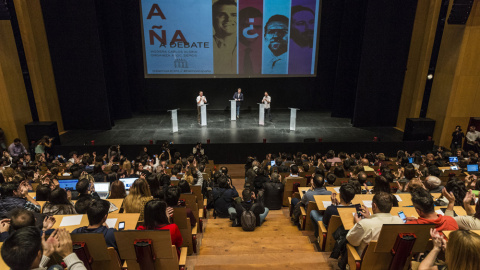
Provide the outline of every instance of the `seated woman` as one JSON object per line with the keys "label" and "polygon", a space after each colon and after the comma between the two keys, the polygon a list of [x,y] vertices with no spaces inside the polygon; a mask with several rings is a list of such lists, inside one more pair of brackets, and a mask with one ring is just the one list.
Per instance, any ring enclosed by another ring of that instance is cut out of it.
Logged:
{"label": "seated woman", "polygon": [[123,199],[127,196],[124,183],[118,180],[112,182],[110,188],[110,193],[108,197],[108,199]]}
{"label": "seated woman", "polygon": [[449,203],[444,215],[453,217],[457,223],[460,229],[467,230],[480,230],[480,200],[478,200],[475,206],[475,210],[471,208],[471,204],[474,200],[474,195],[472,194],[472,190],[469,190],[464,197],[463,202],[463,206],[467,214],[466,216],[454,216],[454,207],[458,199],[456,200],[457,196],[452,192],[448,192],[445,187],[442,191],[443,196],[448,199]]}
{"label": "seated woman", "polygon": [[77,214],[74,207],[73,203],[68,199],[67,192],[61,188],[57,188],[51,192],[49,197],[49,201],[46,202],[43,207],[42,213],[49,216],[56,215],[62,215]]}
{"label": "seated woman", "polygon": [[137,230],[169,230],[170,232],[172,244],[176,246],[178,255],[180,255],[180,248],[182,247],[183,241],[180,231],[177,225],[173,223],[171,225],[169,220],[167,210],[167,206],[165,202],[157,200],[151,200],[146,203],[144,210],[144,225],[137,226]]}
{"label": "seated woman", "polygon": [[143,214],[145,204],[149,201],[153,199],[147,182],[144,178],[140,178],[135,181],[130,188],[129,193],[125,198],[120,209],[120,213],[124,212],[127,213],[140,213],[139,219],[141,222],[144,218],[144,212]]}
{"label": "seated woman", "polygon": [[[419,265],[418,270],[429,270],[462,269],[469,270],[478,269],[478,248],[480,245],[480,236],[472,231],[463,230],[459,230],[451,232],[447,243],[442,234],[431,228],[431,235],[433,244],[433,248]],[[445,253],[445,265],[436,265],[436,261],[438,254],[443,250]]]}

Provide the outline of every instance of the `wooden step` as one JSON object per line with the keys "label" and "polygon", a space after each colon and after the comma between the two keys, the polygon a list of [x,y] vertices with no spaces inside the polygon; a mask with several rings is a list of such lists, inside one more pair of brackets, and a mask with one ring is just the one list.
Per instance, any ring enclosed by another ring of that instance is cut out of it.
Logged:
{"label": "wooden step", "polygon": [[236,255],[243,254],[258,254],[275,253],[298,252],[315,252],[314,246],[310,243],[301,243],[298,241],[295,243],[283,243],[282,239],[277,239],[281,241],[272,241],[260,243],[253,243],[247,244],[243,244],[236,243],[239,241],[231,241],[231,243],[223,246],[207,246],[202,243],[199,255],[228,255],[232,254]]}
{"label": "wooden step", "polygon": [[[314,252],[310,253],[300,252],[281,252],[277,253],[248,254],[217,255],[202,255],[197,257],[196,263],[196,269],[200,269],[197,266],[206,265],[224,265],[227,267],[220,267],[216,269],[229,269],[236,265],[256,265],[256,264],[268,266],[270,264],[274,265],[283,264],[295,265],[296,263],[317,264],[323,264],[328,265],[325,259],[321,254]],[[320,269],[315,267],[314,269]]]}
{"label": "wooden step", "polygon": [[269,234],[269,233],[273,234],[278,233],[285,234],[302,235],[298,228],[293,226],[284,226],[280,225],[274,226],[262,226],[258,227],[253,231],[249,232],[243,231],[242,227],[227,227],[213,226],[211,225],[206,227],[203,234],[205,238],[219,236],[226,236],[238,234],[246,235],[250,234],[255,235],[264,233]]}
{"label": "wooden step", "polygon": [[[293,226],[291,222],[289,220],[283,219],[268,219],[268,217],[262,225],[271,224],[289,226]],[[222,226],[231,226],[232,222],[231,220],[212,220],[214,221],[209,220],[209,221],[204,224]]]}
{"label": "wooden step", "polygon": [[238,270],[253,269],[256,270],[263,269],[288,270],[302,270],[309,269],[324,270],[328,270],[332,269],[328,263],[300,263],[291,262],[289,263],[269,263],[253,264],[231,265],[201,265],[195,266],[195,270],[216,270],[221,269]]}
{"label": "wooden step", "polygon": [[202,243],[202,247],[215,247],[213,246],[225,247],[233,245],[242,245],[249,246],[258,244],[262,243],[275,244],[290,244],[295,243],[301,245],[311,244],[308,236],[288,236],[280,238],[276,237],[264,237],[250,238],[234,239],[236,240],[230,239],[215,239],[203,238]]}
{"label": "wooden step", "polygon": [[233,239],[247,238],[262,237],[279,237],[302,236],[304,235],[298,230],[295,232],[278,230],[276,231],[262,231],[256,230],[252,232],[246,232],[240,229],[240,231],[225,231],[213,233],[206,234],[206,233],[203,234],[203,238],[206,239],[210,238],[215,239],[226,239],[224,238]]}

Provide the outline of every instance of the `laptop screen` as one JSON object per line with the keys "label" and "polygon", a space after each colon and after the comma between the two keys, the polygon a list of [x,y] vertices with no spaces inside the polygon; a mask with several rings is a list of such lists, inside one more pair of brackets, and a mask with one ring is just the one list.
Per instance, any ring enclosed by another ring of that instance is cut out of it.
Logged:
{"label": "laptop screen", "polygon": [[76,189],[76,185],[78,181],[78,179],[71,179],[67,180],[58,180],[60,188],[62,188],[66,190],[75,191]]}
{"label": "laptop screen", "polygon": [[469,164],[471,165],[467,165],[467,171],[470,172],[478,172],[479,169],[479,165],[477,164]]}
{"label": "laptop screen", "polygon": [[124,183],[125,186],[125,190],[129,190],[134,181],[138,179],[139,178],[123,178],[119,179],[119,180]]}
{"label": "laptop screen", "polygon": [[408,157],[409,163],[413,163],[414,162],[414,158],[412,157]]}
{"label": "laptop screen", "polygon": [[449,157],[449,162],[452,163],[458,163],[458,157]]}
{"label": "laptop screen", "polygon": [[97,192],[109,192],[110,184],[111,183],[94,183],[96,193]]}

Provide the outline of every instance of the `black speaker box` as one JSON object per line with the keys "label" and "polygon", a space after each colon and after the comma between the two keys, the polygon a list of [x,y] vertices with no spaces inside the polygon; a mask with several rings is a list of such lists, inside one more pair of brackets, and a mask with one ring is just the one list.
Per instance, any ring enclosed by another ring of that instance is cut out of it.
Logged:
{"label": "black speaker box", "polygon": [[435,125],[435,120],[426,118],[407,118],[406,121],[403,139],[403,141],[417,141],[428,140],[428,136],[433,136]]}
{"label": "black speaker box", "polygon": [[44,136],[48,136],[52,138],[55,138],[53,142],[56,145],[60,145],[60,139],[57,124],[56,122],[50,122],[46,121],[44,122],[32,122],[25,125],[26,132],[29,144],[33,141],[37,141],[43,137]]}
{"label": "black speaker box", "polygon": [[466,24],[467,21],[472,8],[473,2],[473,0],[454,0],[450,14],[448,18],[448,24]]}

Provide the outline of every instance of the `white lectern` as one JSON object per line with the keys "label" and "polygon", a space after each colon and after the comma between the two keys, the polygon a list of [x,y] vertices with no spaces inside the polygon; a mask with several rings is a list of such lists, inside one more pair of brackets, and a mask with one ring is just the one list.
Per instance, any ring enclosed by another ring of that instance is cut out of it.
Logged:
{"label": "white lectern", "polygon": [[265,104],[263,103],[258,103],[259,107],[259,125],[264,126],[265,114]]}
{"label": "white lectern", "polygon": [[205,105],[201,105],[201,126],[207,126],[207,113],[206,108],[207,104],[203,104]]}
{"label": "white lectern", "polygon": [[171,112],[172,126],[172,132],[174,133],[178,132],[178,122],[177,111],[180,109],[176,108],[178,109],[168,110],[168,112]]}
{"label": "white lectern", "polygon": [[234,100],[229,100],[231,104],[231,119],[229,120],[233,121],[236,121],[236,101]]}
{"label": "white lectern", "polygon": [[296,118],[297,110],[300,110],[297,108],[288,108],[291,110],[290,121],[290,129],[291,131],[295,131],[296,129]]}

